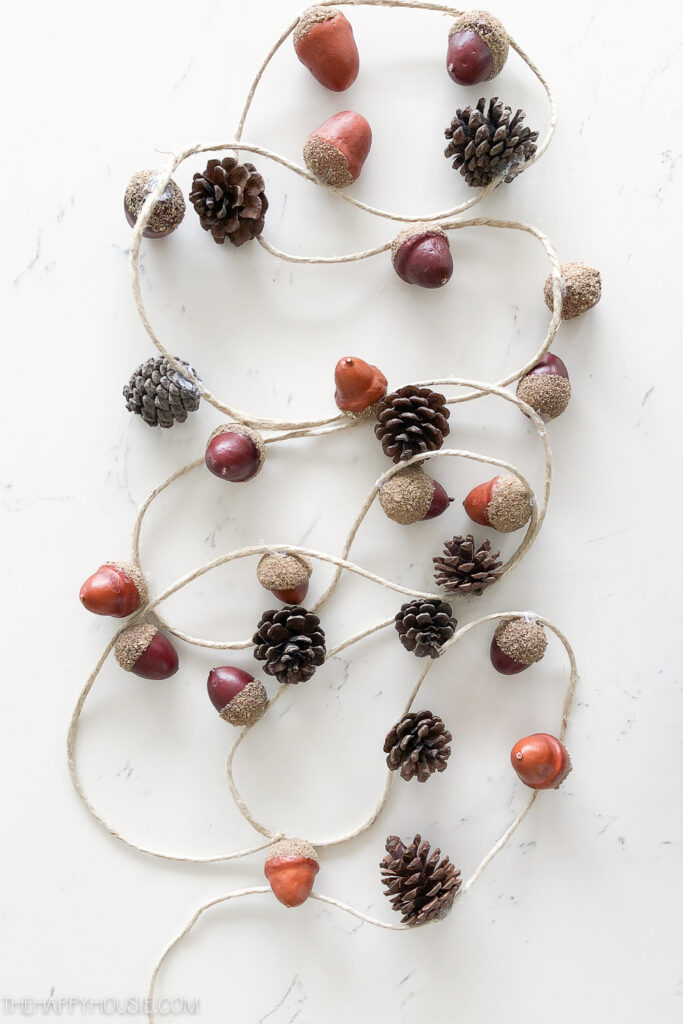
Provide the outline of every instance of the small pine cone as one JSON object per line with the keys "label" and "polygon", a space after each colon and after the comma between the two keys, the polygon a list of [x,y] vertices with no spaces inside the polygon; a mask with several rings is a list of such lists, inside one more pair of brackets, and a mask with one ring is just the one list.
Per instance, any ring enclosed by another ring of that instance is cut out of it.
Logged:
{"label": "small pine cone", "polygon": [[378,423],[375,427],[376,437],[381,441],[384,453],[396,463],[406,460],[416,455],[440,449],[450,429],[447,422],[450,414],[444,395],[427,389],[409,385],[384,397],[375,407]]}
{"label": "small pine cone", "polygon": [[387,765],[393,771],[400,769],[400,776],[408,782],[415,777],[423,784],[435,771],[444,772],[451,750],[449,744],[453,738],[441,718],[427,710],[416,713],[410,711],[392,728],[386,738],[383,749],[387,755]]}
{"label": "small pine cone", "polygon": [[386,842],[386,855],[380,864],[385,894],[390,900],[394,909],[402,915],[402,923],[409,925],[418,925],[445,917],[452,907],[457,892],[461,884],[460,871],[453,866],[448,857],[440,861],[440,849],[435,849],[430,855],[430,846],[418,833],[407,847],[397,836],[390,836]]}
{"label": "small pine cone", "polygon": [[182,360],[176,360],[187,369],[193,379],[184,376],[175,370],[165,357],[161,356],[156,358],[151,358],[139,366],[123,389],[127,410],[141,416],[144,422],[151,426],[172,427],[175,422],[183,422],[187,419],[188,413],[196,411],[199,406],[201,394],[195,382],[200,379],[195,370]]}
{"label": "small pine cone", "polygon": [[264,670],[268,675],[275,676],[280,683],[298,683],[310,679],[318,666],[324,663],[326,654],[325,637],[318,617],[301,606],[287,606],[281,609],[268,611],[263,614],[253,639],[255,645],[254,656],[257,660],[265,662]]}
{"label": "small pine cone", "polygon": [[395,618],[395,626],[404,647],[409,651],[414,652],[417,657],[426,657],[437,658],[441,653],[441,648],[453,635],[458,624],[453,616],[451,606],[447,603],[439,600],[417,599],[403,605]]}
{"label": "small pine cone", "polygon": [[465,537],[459,536],[453,537],[451,541],[445,542],[443,556],[432,558],[435,567],[434,576],[437,586],[443,587],[447,592],[463,596],[480,596],[489,585],[497,580],[502,562],[496,560],[500,552],[491,553],[491,545],[489,540],[485,540],[480,546],[476,546],[473,535],[469,534]]}
{"label": "small pine cone", "polygon": [[252,163],[239,164],[235,158],[227,157],[222,160],[210,159],[203,173],[195,173],[189,198],[199,216],[202,227],[210,232],[217,243],[222,244],[227,238],[234,246],[239,246],[261,234],[268,205],[264,180]]}
{"label": "small pine cone", "polygon": [[533,132],[523,124],[525,113],[520,109],[513,115],[512,110],[496,97],[490,100],[487,113],[485,113],[486,101],[482,96],[473,110],[470,106],[457,110],[449,128],[445,129],[445,137],[450,140],[444,155],[449,158],[454,157],[453,165],[472,187],[484,187],[504,173],[504,181],[509,184],[521,170],[523,164],[535,155],[538,132]]}

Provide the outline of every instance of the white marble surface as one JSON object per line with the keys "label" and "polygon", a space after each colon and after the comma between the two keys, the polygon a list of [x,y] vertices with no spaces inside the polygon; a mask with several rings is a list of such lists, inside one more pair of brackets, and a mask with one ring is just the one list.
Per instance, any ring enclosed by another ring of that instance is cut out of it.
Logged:
{"label": "white marble surface", "polygon": [[[501,0],[495,11],[554,84],[561,117],[556,138],[542,162],[480,206],[477,212],[531,221],[548,233],[563,260],[586,259],[603,271],[604,299],[592,315],[561,327],[554,349],[569,365],[574,392],[568,413],[550,427],[556,475],[547,522],[535,547],[515,573],[458,616],[530,607],[556,621],[575,645],[582,679],[567,741],[576,767],[560,792],[543,794],[512,842],[443,925],[411,934],[382,933],[313,902],[291,914],[264,897],[214,911],[164,969],[159,993],[201,1000],[200,1020],[311,1024],[382,1020],[478,1024],[507,1020],[670,1022],[680,1019],[683,979],[681,966],[680,403],[680,315],[681,7],[659,0],[645,9],[585,0],[563,8]],[[204,899],[262,880],[260,856],[224,866],[169,865],[127,851],[91,822],[72,792],[65,767],[64,734],[72,703],[113,629],[79,607],[78,585],[102,560],[126,557],[136,507],[154,485],[199,453],[219,417],[207,404],[184,426],[161,435],[127,414],[119,391],[134,367],[152,353],[130,299],[121,197],[130,173],[162,160],[154,151],[230,139],[251,74],[297,4],[122,2],[107,8],[30,1],[7,8],[0,69],[6,101],[3,224],[3,374],[4,660],[0,695],[2,806],[0,913],[0,999],[140,997],[159,951]],[[176,236],[144,247],[144,288],[152,318],[171,349],[193,363],[216,393],[243,409],[271,416],[323,416],[332,410],[332,368],[349,352],[383,366],[392,384],[449,373],[494,380],[533,354],[545,331],[543,251],[530,239],[484,229],[453,235],[455,272],[450,286],[434,294],[402,286],[383,257],[344,267],[281,266],[256,246],[215,247],[190,211]],[[568,669],[555,642],[541,666],[515,679],[498,677],[488,665],[486,628],[470,635],[429,677],[422,702],[444,717],[455,737],[450,769],[421,788],[397,782],[381,821],[367,836],[325,854],[317,889],[391,920],[377,866],[387,834],[423,832],[469,874],[526,796],[509,768],[508,749],[520,735],[556,728]],[[170,683],[146,684],[107,665],[84,715],[80,753],[85,783],[98,808],[127,836],[177,852],[214,853],[254,841],[229,799],[222,769],[231,734],[205,698],[205,673],[224,659],[182,648],[182,669]],[[356,85],[342,98],[319,89],[285,46],[262,83],[245,136],[297,160],[306,133],[338,108],[361,109],[374,128],[374,150],[354,193],[367,201],[411,212],[446,207],[466,191],[441,155],[443,128],[465,96],[441,69],[449,19],[436,13],[353,11],[363,68]],[[315,839],[351,828],[372,808],[383,777],[382,743],[420,668],[386,632],[332,662],[280,704],[240,751],[236,776],[258,815],[275,827]],[[336,438],[279,445],[258,480],[238,491],[198,471],[157,503],[143,534],[143,562],[155,590],[219,552],[258,541],[301,543],[337,552],[358,505],[386,463],[368,428]],[[376,245],[394,234],[391,224],[355,212],[278,168],[258,160],[269,185],[268,238],[287,250],[328,254]],[[457,502],[445,518],[404,531],[373,508],[352,551],[357,562],[415,586],[428,585],[430,556],[467,522]],[[168,604],[168,617],[205,636],[246,637],[268,601],[253,579],[253,562],[208,577]],[[455,408],[451,441],[517,463],[538,486],[542,468],[534,434],[515,409],[489,399]],[[323,615],[332,644],[395,608],[396,597],[360,580],[347,578]],[[514,55],[497,82],[483,90],[526,108],[530,124],[546,128],[542,90]],[[437,474],[458,499],[485,476],[475,466],[452,463]],[[317,568],[312,594],[321,592],[329,572]],[[185,191],[199,159],[177,175]],[[250,668],[247,652],[224,660]]]}

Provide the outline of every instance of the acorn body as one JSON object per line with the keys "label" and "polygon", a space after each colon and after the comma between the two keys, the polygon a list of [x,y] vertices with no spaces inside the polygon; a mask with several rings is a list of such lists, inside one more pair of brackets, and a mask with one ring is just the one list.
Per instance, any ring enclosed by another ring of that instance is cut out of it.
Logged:
{"label": "acorn body", "polygon": [[266,711],[268,702],[266,691],[262,683],[243,670],[229,666],[222,666],[213,669],[210,673],[207,682],[207,689],[210,700],[223,719],[234,726],[250,726],[260,719]]}
{"label": "acorn body", "polygon": [[372,139],[372,132],[369,124],[363,116],[353,111],[343,111],[334,115],[321,124],[308,138],[304,147],[304,160],[309,171],[322,183],[335,188],[345,188],[357,179],[370,150]]}
{"label": "acorn body", "polygon": [[211,435],[205,453],[205,464],[213,475],[230,482],[245,482],[256,476],[260,471],[265,460],[266,449],[263,440],[258,432],[240,423],[233,423],[219,426]]}
{"label": "acorn body", "polygon": [[[153,207],[143,234],[145,238],[156,239],[165,237],[173,232],[182,221],[185,213],[185,203],[183,195],[176,182],[170,179]],[[127,221],[132,228],[135,224],[141,209],[148,197],[156,187],[160,178],[160,172],[153,170],[145,170],[136,173],[129,182],[124,195],[124,210]]]}
{"label": "acorn body", "polygon": [[312,890],[314,880],[319,870],[319,858],[316,849],[302,839],[283,839],[271,846],[266,857],[264,872],[275,896],[284,906],[291,908],[299,906],[305,902]]}
{"label": "acorn body", "polygon": [[558,417],[566,410],[571,396],[571,387],[566,366],[560,358],[548,352],[518,383],[516,391],[517,397],[528,404],[546,422]]}
{"label": "acorn body", "polygon": [[430,289],[442,287],[450,280],[453,270],[453,262],[447,235],[439,226],[424,223],[410,226],[399,233],[392,245],[392,263],[398,276],[407,283]]}
{"label": "acorn body", "polygon": [[148,601],[148,592],[144,576],[138,568],[127,563],[105,563],[81,585],[79,596],[81,602],[87,610],[95,614],[123,618],[132,614]]}
{"label": "acorn body", "polygon": [[513,746],[511,753],[511,763],[521,781],[530,788],[538,790],[558,788],[566,778],[572,767],[568,752],[560,740],[549,734],[539,733],[524,737]]}
{"label": "acorn body", "polygon": [[463,503],[467,515],[477,524],[490,527],[504,533],[513,532],[523,527],[531,518],[531,494],[520,480],[510,474],[504,474],[496,477],[474,488],[468,495]]}
{"label": "acorn body", "polygon": [[335,401],[339,409],[354,416],[370,412],[375,404],[387,394],[387,379],[378,368],[357,357],[347,356],[339,360],[335,368]]}
{"label": "acorn body", "polygon": [[493,666],[500,674],[513,675],[523,671],[543,658],[547,645],[547,639],[542,625],[532,618],[515,617],[501,621],[497,627],[491,642],[490,657]]}
{"label": "acorn body", "polygon": [[257,568],[257,577],[262,586],[269,591],[279,600],[286,604],[298,605],[302,602],[308,593],[309,581],[312,571],[312,563],[302,555],[276,552],[262,556]]}
{"label": "acorn body", "polygon": [[379,502],[386,515],[395,522],[404,525],[410,525],[417,522],[434,519],[443,513],[448,507],[452,500],[441,485],[426,474],[420,466],[415,465],[396,472],[379,487]]}
{"label": "acorn body", "polygon": [[506,62],[509,50],[509,36],[499,20],[487,11],[475,10],[460,15],[452,25],[449,34],[447,56],[447,69],[450,76],[456,83],[467,86],[489,81],[498,75]]}
{"label": "acorn body", "polygon": [[356,79],[359,69],[359,56],[351,24],[341,11],[331,7],[315,7],[308,10],[301,18],[294,32],[293,38],[296,55],[317,81],[330,91],[341,92],[349,88]]}
{"label": "acorn body", "polygon": [[171,677],[177,672],[179,664],[177,652],[166,636],[151,624],[144,623],[129,626],[118,636],[115,645],[115,656],[118,663],[123,669],[143,678],[151,680],[163,680]]}

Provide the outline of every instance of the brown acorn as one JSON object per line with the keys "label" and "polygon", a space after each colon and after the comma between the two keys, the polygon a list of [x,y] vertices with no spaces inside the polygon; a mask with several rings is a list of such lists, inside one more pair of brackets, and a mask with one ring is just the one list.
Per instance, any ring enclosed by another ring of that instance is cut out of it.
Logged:
{"label": "brown acorn", "polygon": [[560,358],[548,352],[518,383],[516,391],[517,397],[530,406],[546,422],[558,417],[566,410],[571,396],[571,387],[566,366]]}
{"label": "brown acorn", "polygon": [[107,562],[100,566],[97,571],[84,582],[80,590],[79,597],[85,608],[94,614],[111,616],[119,618],[127,617],[147,603],[149,596],[145,579],[140,569],[128,563]]}
{"label": "brown acorn", "polygon": [[302,555],[278,552],[263,555],[257,567],[257,577],[262,586],[269,591],[279,600],[286,604],[300,605],[308,593],[309,581],[312,571],[312,563]]}
{"label": "brown acorn", "polygon": [[273,844],[269,849],[265,861],[264,872],[277,899],[288,908],[297,907],[304,903],[312,891],[314,880],[319,870],[319,857],[313,846],[304,840],[285,838]]}
{"label": "brown acorn", "polygon": [[435,518],[442,514],[453,500],[439,483],[428,476],[420,466],[413,465],[395,473],[379,486],[379,502],[386,515],[395,522],[404,525],[410,525],[414,523]]}
{"label": "brown acorn", "polygon": [[501,22],[487,11],[473,10],[460,15],[452,25],[449,31],[447,58],[447,69],[450,76],[457,83],[463,85],[472,85],[490,81],[498,75],[506,62],[509,50],[509,37]]}
{"label": "brown acorn", "polygon": [[357,357],[346,356],[339,360],[335,368],[334,376],[336,388],[335,401],[339,409],[353,416],[371,412],[374,405],[387,394],[387,379],[378,368]]}
{"label": "brown acorn", "polygon": [[523,527],[531,518],[531,494],[518,478],[510,474],[505,474],[493,478],[485,483],[477,486],[470,492],[463,503],[466,513],[472,520],[480,525],[490,527],[504,533],[513,532]]}
{"label": "brown acorn", "polygon": [[398,276],[407,283],[430,289],[442,287],[450,280],[453,270],[453,263],[448,237],[440,226],[426,222],[418,222],[402,230],[392,243],[392,264]]}
{"label": "brown acorn", "polygon": [[333,7],[313,7],[304,13],[294,30],[293,39],[296,55],[321,85],[335,92],[341,92],[349,88],[356,79],[359,69],[359,56],[351,25],[342,12]]}
{"label": "brown acorn", "polygon": [[547,647],[547,640],[543,626],[531,617],[514,617],[501,621],[495,630],[490,649],[490,657],[492,665],[499,673],[507,675],[518,674],[543,658]]}
{"label": "brown acorn", "polygon": [[[143,232],[145,238],[155,239],[165,237],[173,232],[183,220],[186,208],[183,195],[176,182],[169,178],[167,185],[153,206],[146,226]],[[126,188],[124,196],[124,212],[129,225],[133,227],[147,198],[156,187],[160,177],[160,172],[153,170],[143,170],[133,175]]]}
{"label": "brown acorn", "polygon": [[345,188],[358,178],[371,146],[372,134],[370,126],[366,119],[354,111],[342,111],[329,118],[309,135],[304,147],[303,155],[307,168],[321,183],[336,188]]}
{"label": "brown acorn", "polygon": [[523,738],[514,745],[511,752],[511,763],[521,781],[528,787],[536,790],[557,789],[567,777],[572,767],[568,752],[560,740],[550,734],[538,733]]}
{"label": "brown acorn", "polygon": [[[565,264],[560,267],[561,277],[562,306],[561,319],[565,320],[572,319],[579,316],[597,304],[601,297],[601,276],[598,270],[580,261]],[[544,297],[546,305],[552,312],[553,306],[553,283],[552,274],[545,280]]]}
{"label": "brown acorn", "polygon": [[168,639],[153,625],[145,623],[131,625],[125,628],[116,639],[114,651],[116,659],[121,668],[142,678],[153,680],[161,680],[169,678],[177,672],[179,663],[177,652]]}

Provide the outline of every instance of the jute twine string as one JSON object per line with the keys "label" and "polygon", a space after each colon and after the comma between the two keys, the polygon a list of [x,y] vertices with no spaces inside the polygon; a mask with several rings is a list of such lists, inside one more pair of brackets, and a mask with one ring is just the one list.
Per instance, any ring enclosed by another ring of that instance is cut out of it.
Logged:
{"label": "jute twine string", "polygon": [[[421,386],[453,386],[470,389],[446,400],[452,405],[493,394],[517,405],[530,419],[543,443],[545,475],[542,502],[532,499],[532,515],[524,538],[501,572],[509,573],[533,544],[545,516],[550,492],[552,465],[545,425],[531,408],[503,389],[526,374],[547,352],[560,325],[562,308],[561,273],[558,257],[548,238],[532,224],[483,217],[464,220],[452,219],[479,203],[502,182],[503,174],[464,203],[437,213],[409,215],[391,212],[359,201],[347,192],[324,186],[302,166],[260,145],[242,141],[243,130],[258,86],[270,62],[300,22],[298,16],[271,47],[251,84],[234,139],[217,145],[196,144],[173,155],[143,206],[132,232],[129,266],[133,293],[140,320],[157,350],[185,377],[190,374],[167,350],[151,325],[141,294],[140,265],[141,240],[154,206],[177,168],[192,155],[228,150],[251,153],[272,161],[370,215],[404,224],[427,220],[447,231],[473,227],[520,230],[533,236],[542,244],[551,266],[553,309],[544,342],[535,355],[519,370],[492,384],[452,377],[425,382]],[[76,756],[78,727],[85,702],[120,633],[132,623],[151,615],[171,633],[191,644],[212,649],[245,649],[252,641],[214,641],[190,636],[165,622],[157,608],[169,597],[213,569],[240,558],[274,551],[301,554],[336,566],[333,579],[312,610],[318,610],[333,594],[344,570],[412,598],[438,598],[442,596],[401,586],[347,560],[358,530],[382,486],[394,474],[410,465],[441,457],[457,457],[493,465],[512,473],[533,493],[524,475],[509,463],[469,451],[442,449],[407,461],[386,471],[376,482],[362,506],[347,537],[340,557],[293,545],[261,545],[246,547],[221,556],[178,579],[124,624],[107,645],[75,704],[67,736],[68,765],[75,791],[93,818],[113,837],[141,853],[171,861],[214,863],[232,860],[264,850],[284,836],[260,823],[243,799],[233,776],[234,756],[251,727],[241,730],[227,757],[226,775],[231,795],[242,816],[265,840],[246,849],[210,856],[181,855],[149,848],[124,837],[93,807],[80,781]],[[363,422],[337,413],[298,422],[255,417],[220,401],[199,379],[194,381],[204,399],[231,419],[275,435],[264,438],[265,444],[338,432]],[[480,625],[509,617],[530,616],[550,629],[563,644],[570,662],[570,678],[564,701],[559,739],[564,738],[577,682],[576,660],[567,638],[549,621],[531,612],[500,612],[481,617],[460,628],[442,650],[442,657],[471,630]],[[154,1021],[152,1002],[159,971],[167,956],[211,907],[240,897],[271,892],[269,885],[237,890],[207,902],[198,909],[181,933],[169,944],[156,965],[151,979],[149,1021]],[[358,252],[332,256],[302,256],[286,253],[259,236],[261,247],[275,258],[294,263],[327,264],[354,262],[385,253],[391,248],[391,240]],[[359,6],[421,10],[456,16],[462,12],[449,6],[405,0],[320,0],[319,6]],[[456,899],[465,894],[527,816],[539,793],[534,790],[520,811],[458,892]],[[521,47],[510,37],[510,45],[537,78],[547,94],[550,112],[548,132],[523,170],[539,160],[548,147],[557,125],[556,105],[548,83]],[[140,567],[140,531],[151,503],[173,483],[204,463],[198,458],[170,476],[146,498],[135,521],[132,542],[134,564]],[[311,840],[317,848],[334,846],[360,836],[376,822],[388,799],[393,773],[388,771],[381,795],[370,815],[359,826],[336,837]],[[405,931],[409,926],[384,922],[335,899],[313,892],[310,897],[348,913],[361,921],[393,931]],[[328,650],[326,661],[394,622],[393,617],[372,625]],[[404,714],[410,710],[434,662],[428,658],[405,706]],[[278,701],[287,687],[281,686],[269,702],[269,710]]]}

